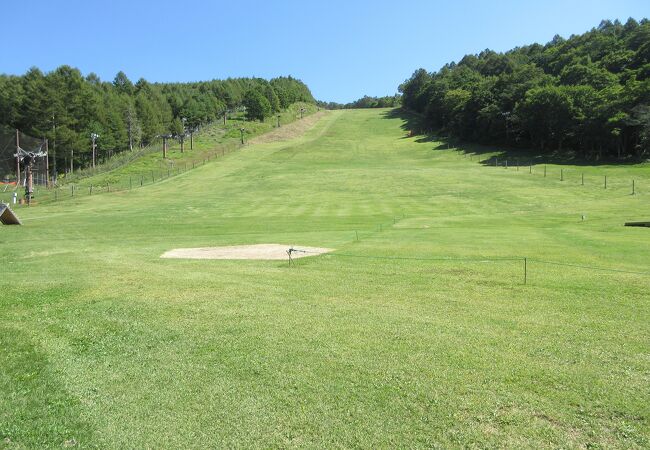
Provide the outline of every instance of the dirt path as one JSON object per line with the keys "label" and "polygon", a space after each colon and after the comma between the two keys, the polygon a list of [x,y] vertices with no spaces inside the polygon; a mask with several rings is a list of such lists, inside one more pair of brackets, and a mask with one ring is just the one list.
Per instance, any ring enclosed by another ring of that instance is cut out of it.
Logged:
{"label": "dirt path", "polygon": [[272,131],[250,139],[248,143],[253,144],[268,143],[289,140],[300,136],[315,126],[318,121],[328,112],[324,111],[321,111],[303,118],[277,128]]}

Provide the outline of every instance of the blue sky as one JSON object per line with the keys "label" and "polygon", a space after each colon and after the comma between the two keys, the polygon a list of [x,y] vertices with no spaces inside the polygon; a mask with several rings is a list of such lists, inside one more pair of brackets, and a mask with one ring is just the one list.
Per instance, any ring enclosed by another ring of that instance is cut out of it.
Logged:
{"label": "blue sky", "polygon": [[329,101],[347,102],[365,95],[387,95],[395,93],[398,85],[420,67],[435,71],[446,63],[487,48],[500,51],[535,42],[546,43],[556,34],[567,37],[597,26],[602,19],[639,19],[650,16],[650,4],[647,0],[479,1],[446,1],[376,0],[368,1],[250,0],[228,1],[107,0],[103,1],[55,0],[6,0],[1,8],[3,19],[0,47],[0,73],[21,74],[34,65],[47,72],[64,63],[77,67],[85,74],[95,72],[104,80],[110,80],[121,69],[134,81],[141,77],[151,81],[191,81],[244,76],[270,78],[280,75],[291,75],[307,83],[316,98]]}

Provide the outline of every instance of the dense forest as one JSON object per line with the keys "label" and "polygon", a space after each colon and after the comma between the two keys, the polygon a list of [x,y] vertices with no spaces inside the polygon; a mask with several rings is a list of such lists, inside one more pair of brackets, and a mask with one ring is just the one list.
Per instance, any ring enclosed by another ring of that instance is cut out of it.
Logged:
{"label": "dense forest", "polygon": [[546,153],[553,153],[563,158],[581,158],[593,160],[642,160],[650,157],[650,21],[629,19],[626,23],[604,21],[589,32],[566,39],[556,35],[547,45],[535,44],[516,48],[502,54],[486,50],[477,55],[466,55],[457,63],[449,63],[433,74],[421,68],[399,87],[404,108],[423,114],[427,127],[469,141],[529,148]]}
{"label": "dense forest", "polygon": [[101,81],[94,73],[84,77],[78,69],[65,65],[45,74],[35,67],[22,76],[0,75],[0,125],[18,129],[27,135],[49,139],[51,163],[55,167],[63,168],[65,159],[74,153],[77,166],[87,161],[86,155],[91,151],[90,133],[99,134],[97,145],[99,149],[118,152],[145,145],[161,134],[178,135],[221,117],[227,111],[232,111],[247,105],[249,119],[261,119],[298,101],[314,102],[311,92],[304,83],[291,77],[278,77],[269,81],[258,78],[242,78],[189,83],[150,83],[142,78],[133,84],[123,72],[119,72],[112,82]]}

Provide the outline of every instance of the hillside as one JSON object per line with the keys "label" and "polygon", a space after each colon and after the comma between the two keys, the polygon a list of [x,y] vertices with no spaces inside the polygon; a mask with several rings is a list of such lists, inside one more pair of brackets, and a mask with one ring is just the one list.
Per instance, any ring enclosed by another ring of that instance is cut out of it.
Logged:
{"label": "hillside", "polygon": [[[50,172],[54,178],[69,171],[92,166],[92,151],[91,134],[96,134],[97,153],[103,157],[137,149],[149,145],[162,135],[181,136],[204,125],[217,121],[225,114],[236,114],[248,108],[250,119],[259,120],[285,112],[291,105],[300,102],[315,103],[310,90],[303,82],[291,77],[278,77],[268,80],[257,78],[234,78],[188,83],[151,83],[142,78],[133,84],[124,72],[119,72],[111,82],[102,81],[93,72],[84,77],[78,69],[64,65],[46,74],[34,67],[22,76],[0,74],[0,127],[10,127],[34,138],[49,140]],[[16,146],[4,148],[4,142],[0,142],[0,178],[16,175],[11,159]]]}
{"label": "hillside", "polygon": [[629,19],[626,23],[603,21],[600,26],[584,34],[571,36],[567,39],[557,36],[545,45],[536,44],[515,48],[504,53],[486,50],[476,55],[466,55],[457,63],[450,63],[432,74],[421,68],[400,86],[405,108],[426,115],[426,128],[449,134],[468,141],[507,145],[513,147],[532,149],[531,154],[551,155],[564,160],[615,161],[641,161],[650,158],[650,21]]}
{"label": "hillside", "polygon": [[[99,196],[77,196],[18,211],[25,226],[0,228],[0,310],[0,440],[9,447],[307,447],[572,447],[647,448],[650,444],[650,396],[647,389],[650,307],[648,296],[650,234],[647,229],[623,227],[625,221],[646,219],[650,180],[647,165],[607,166],[490,166],[497,149],[449,148],[446,142],[409,135],[409,118],[391,109],[330,111],[303,134],[284,140],[253,144],[159,183]],[[170,249],[268,243],[331,248],[333,252],[294,261],[160,259]]]}

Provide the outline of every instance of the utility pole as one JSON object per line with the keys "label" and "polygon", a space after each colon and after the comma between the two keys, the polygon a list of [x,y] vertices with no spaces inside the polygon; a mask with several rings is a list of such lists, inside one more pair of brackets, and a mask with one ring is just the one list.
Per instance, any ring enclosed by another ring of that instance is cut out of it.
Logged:
{"label": "utility pole", "polygon": [[95,133],[91,133],[90,138],[91,136],[92,146],[92,166],[93,170],[95,169],[96,165],[96,139],[99,138],[99,135]]}
{"label": "utility pole", "polygon": [[55,116],[52,116],[53,128],[53,182],[56,183],[57,170],[56,161],[56,129]]}
{"label": "utility pole", "polygon": [[184,153],[184,140],[186,136],[186,123],[187,119],[184,117],[180,120],[182,120],[183,126],[183,130],[181,136],[179,137],[181,146],[181,153]]}
{"label": "utility pole", "polygon": [[20,172],[20,144],[19,131],[20,130],[16,129],[16,188],[20,183],[21,179]]}
{"label": "utility pole", "polygon": [[133,134],[132,136],[133,128],[133,114],[131,105],[130,104],[127,110],[128,131],[129,147],[130,151],[133,151]]}
{"label": "utility pole", "polygon": [[45,180],[46,188],[49,188],[50,184],[49,160],[49,144],[48,139],[44,138],[45,148],[45,159],[46,165],[45,176],[46,174]]}

